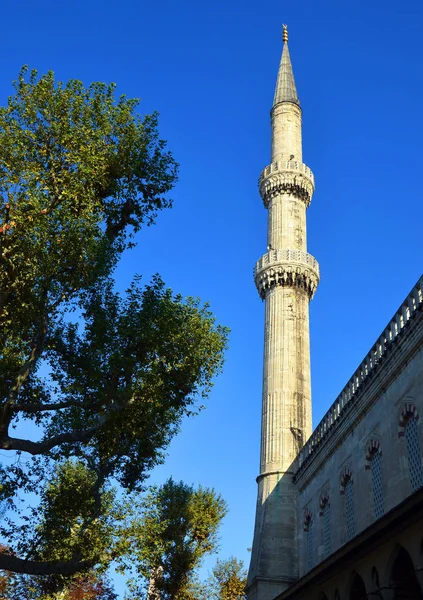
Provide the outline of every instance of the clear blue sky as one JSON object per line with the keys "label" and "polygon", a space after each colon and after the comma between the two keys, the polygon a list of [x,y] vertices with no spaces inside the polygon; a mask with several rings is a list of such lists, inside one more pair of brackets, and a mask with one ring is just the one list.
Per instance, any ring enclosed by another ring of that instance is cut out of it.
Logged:
{"label": "clear blue sky", "polygon": [[118,92],[142,98],[141,112],[160,111],[160,130],[181,165],[180,180],[174,192],[174,209],[160,215],[157,225],[139,234],[139,246],[125,256],[118,272],[118,287],[124,289],[135,272],[144,273],[145,280],[158,271],[173,290],[209,301],[219,321],[233,330],[224,373],[217,381],[206,411],[188,422],[171,447],[166,465],[153,474],[152,481],[160,482],[171,475],[186,482],[215,487],[227,500],[231,509],[222,529],[222,558],[232,554],[249,562],[247,549],[252,543],[259,455],[263,325],[263,306],[251,279],[254,263],[266,250],[266,214],[256,184],[261,169],[270,162],[269,114],[281,51],[281,22],[289,24],[291,58],[303,111],[304,161],[316,174],[316,192],[308,214],[308,250],[320,261],[322,280],[311,306],[312,383],[314,425],[319,421],[422,272],[422,189],[423,2],[414,0],[405,3],[389,0],[358,0],[354,2],[307,0],[300,2],[237,0],[206,2],[187,0],[138,1],[76,0],[60,2],[23,0],[4,4],[2,11],[0,102],[4,103],[22,63],[43,71],[53,69],[60,79],[116,81]]}

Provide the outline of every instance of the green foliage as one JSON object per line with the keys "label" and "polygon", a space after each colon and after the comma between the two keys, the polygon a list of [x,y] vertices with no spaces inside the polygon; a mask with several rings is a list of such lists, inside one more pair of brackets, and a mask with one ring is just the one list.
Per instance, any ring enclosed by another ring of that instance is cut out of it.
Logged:
{"label": "green foliage", "polygon": [[117,596],[107,576],[103,574],[91,573],[78,574],[69,579],[66,583],[66,587],[58,591],[51,591],[51,582],[46,577],[36,578],[32,578],[26,575],[19,575],[7,573],[3,576],[0,576],[0,600],[117,600]]}
{"label": "green foliage", "polygon": [[243,600],[246,598],[245,591],[247,580],[247,573],[242,562],[233,557],[226,560],[218,560],[206,584],[206,598],[209,600]]}
{"label": "green foliage", "polygon": [[[15,84],[15,95],[9,98],[8,105],[0,110],[0,193],[4,202],[0,215],[0,260],[3,266],[0,293],[0,321],[2,328],[2,346],[8,378],[1,377],[2,387],[1,392],[6,393],[11,380],[39,329],[47,303],[50,311],[74,296],[77,291],[95,283],[100,275],[110,271],[124,247],[130,232],[138,231],[143,223],[151,224],[159,210],[172,204],[165,196],[176,180],[177,166],[171,154],[164,151],[165,143],[158,138],[156,113],[143,119],[134,114],[138,101],[122,97],[115,103],[114,86],[96,82],[86,89],[79,80],[55,84],[52,71],[37,80],[37,72],[33,70],[27,79],[24,68]],[[26,334],[23,345],[21,333]]]}
{"label": "green foliage", "polygon": [[[123,299],[112,290],[110,283],[94,290],[84,301],[85,328],[80,336],[75,324],[61,324],[56,328],[47,354],[52,366],[51,378],[56,384],[55,397],[65,401],[72,398],[72,405],[53,416],[46,428],[50,436],[58,435],[70,427],[96,426],[100,409],[102,425],[95,437],[95,449],[104,465],[108,462],[108,474],[116,476],[125,487],[141,489],[145,472],[161,460],[161,453],[177,430],[181,419],[198,396],[205,397],[210,390],[213,374],[219,370],[222,359],[222,343],[225,333],[221,327],[214,328],[214,320],[206,305],[202,307],[192,297],[185,300],[166,289],[159,278],[155,277],[151,285],[141,288],[136,280]],[[69,444],[67,453],[75,453],[74,445]]]}
{"label": "green foliage", "polygon": [[39,541],[38,554],[53,559],[69,560],[76,554],[83,555],[87,558],[94,557],[101,553],[105,553],[112,543],[114,522],[112,518],[114,494],[110,491],[99,493],[96,474],[81,462],[68,461],[59,465],[54,475],[45,487],[41,495],[41,509],[42,517],[36,531]]}
{"label": "green foliage", "polygon": [[[245,591],[247,580],[247,573],[242,562],[231,556],[228,560],[222,560],[218,559],[214,567],[206,580],[202,582],[195,571],[191,573],[185,585],[181,594],[174,597],[183,600],[246,600],[246,595]],[[147,594],[147,600],[162,600],[162,595],[153,596]],[[137,594],[127,600],[139,600],[145,596]]]}
{"label": "green foliage", "polygon": [[[142,286],[138,275],[124,295],[114,292],[113,271],[123,251],[132,245],[131,237],[144,225],[152,224],[159,210],[172,204],[167,194],[176,182],[177,165],[158,135],[156,114],[140,118],[135,112],[138,102],[121,96],[116,102],[113,85],[95,83],[86,88],[80,82],[56,83],[52,72],[40,77],[23,69],[6,107],[0,109],[0,307],[0,448],[17,458],[1,469],[0,501],[6,502],[10,510],[0,527],[2,538],[15,555],[0,554],[0,568],[59,579],[98,564],[103,569],[114,556],[120,515],[109,484],[113,480],[128,490],[142,490],[149,470],[163,459],[164,451],[186,415],[195,414],[197,399],[206,397],[223,362],[227,330],[217,325],[206,304],[171,293],[157,275],[149,285]],[[19,435],[21,422],[31,421],[32,440]],[[29,509],[24,501],[29,491],[39,499]],[[21,513],[21,520],[15,520],[13,511]]]}
{"label": "green foliage", "polygon": [[201,563],[204,556],[216,552],[218,539],[217,534],[218,528],[227,511],[226,502],[213,490],[200,487],[196,489],[181,482],[177,483],[170,478],[163,486],[153,489],[140,506],[130,503],[127,508],[131,515],[127,520],[125,541],[127,545],[124,553],[133,557],[139,574],[149,582],[149,598],[158,598],[162,600],[182,600],[187,598],[190,594],[192,576]]}

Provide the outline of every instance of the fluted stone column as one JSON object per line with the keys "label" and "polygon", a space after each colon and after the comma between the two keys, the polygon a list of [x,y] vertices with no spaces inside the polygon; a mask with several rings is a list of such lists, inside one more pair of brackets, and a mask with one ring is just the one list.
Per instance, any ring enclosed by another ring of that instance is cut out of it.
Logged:
{"label": "fluted stone column", "polygon": [[295,581],[298,577],[297,524],[296,492],[292,481],[294,460],[312,430],[311,405],[309,322],[309,302],[319,282],[319,268],[316,260],[306,250],[306,210],[310,203],[314,189],[314,178],[312,172],[302,161],[301,109],[299,105],[287,44],[287,33],[284,29],[284,45],[271,117],[272,133],[272,163],[263,170],[260,179],[260,193],[268,212],[268,251],[257,263],[255,269],[255,282],[260,295],[265,302],[265,325],[260,468],[254,537],[248,583],[248,600],[271,600]]}

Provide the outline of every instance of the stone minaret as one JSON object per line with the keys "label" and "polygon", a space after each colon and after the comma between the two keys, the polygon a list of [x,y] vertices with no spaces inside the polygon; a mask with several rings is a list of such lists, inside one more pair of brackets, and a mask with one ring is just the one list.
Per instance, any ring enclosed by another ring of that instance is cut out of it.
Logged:
{"label": "stone minaret", "polygon": [[255,281],[259,294],[265,302],[265,324],[260,471],[258,478],[258,496],[253,546],[247,587],[249,600],[271,600],[298,578],[297,526],[296,492],[292,480],[296,455],[312,431],[310,370],[309,303],[319,282],[319,269],[317,261],[306,251],[306,210],[310,203],[314,189],[314,178],[312,172],[302,161],[302,113],[296,89],[289,53],[287,29],[284,25],[282,54],[271,115],[272,142],[271,147],[271,164],[264,169],[260,177],[260,193],[268,212],[268,251],[257,263],[255,269]]}

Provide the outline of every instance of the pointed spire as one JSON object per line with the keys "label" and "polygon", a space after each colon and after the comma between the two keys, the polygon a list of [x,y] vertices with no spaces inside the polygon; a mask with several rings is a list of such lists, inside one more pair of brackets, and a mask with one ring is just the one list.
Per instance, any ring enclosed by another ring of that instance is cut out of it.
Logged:
{"label": "pointed spire", "polygon": [[288,30],[286,25],[283,25],[283,49],[279,69],[275,92],[273,106],[282,102],[291,102],[300,105],[300,104],[297,94],[293,72],[290,57],[288,46]]}

